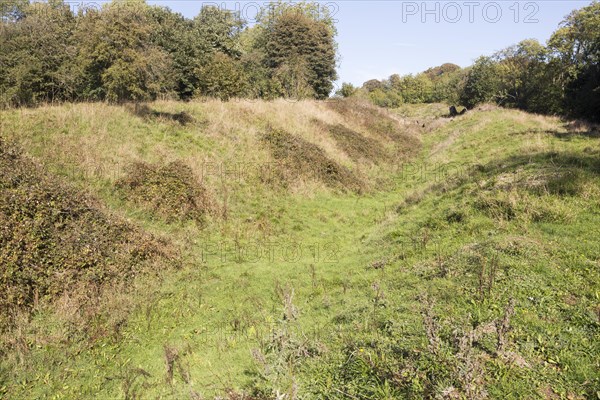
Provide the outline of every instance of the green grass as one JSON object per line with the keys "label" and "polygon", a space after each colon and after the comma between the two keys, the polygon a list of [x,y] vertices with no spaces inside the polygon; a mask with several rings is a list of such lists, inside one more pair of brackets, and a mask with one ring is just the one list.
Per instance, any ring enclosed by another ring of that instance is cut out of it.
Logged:
{"label": "green grass", "polygon": [[[18,138],[28,151],[55,172],[100,198],[107,208],[152,232],[169,238],[182,250],[182,268],[167,268],[133,282],[126,322],[119,331],[90,341],[73,335],[69,320],[47,307],[22,324],[13,336],[20,347],[4,356],[0,368],[0,396],[14,398],[208,398],[234,391],[270,398],[277,392],[309,398],[496,398],[595,398],[600,390],[600,264],[600,141],[592,135],[568,131],[559,120],[500,109],[473,111],[451,120],[439,116],[441,106],[410,107],[397,111],[407,127],[425,119],[429,126],[417,131],[423,147],[413,151],[409,161],[368,171],[391,182],[385,188],[360,195],[329,189],[307,177],[288,189],[272,185],[256,176],[222,181],[210,175],[205,182],[225,216],[212,217],[204,227],[191,222],[169,223],[121,199],[112,187],[129,159],[156,162],[184,159],[199,174],[199,161],[267,163],[270,152],[260,145],[261,122],[267,120],[324,147],[334,142],[302,129],[314,112],[333,123],[334,112],[317,105],[299,104],[297,116],[290,105],[245,105],[216,103],[159,103],[153,106],[165,112],[187,111],[197,122],[184,126],[172,121],[138,119],[122,108],[99,105],[67,105],[55,108],[3,112],[3,134]],[[515,305],[499,350],[497,334],[489,329],[472,342],[459,342],[494,321],[502,322],[512,298]],[[330,156],[354,170],[368,167],[344,159],[341,149],[325,147]],[[172,382],[168,378],[164,348],[175,349]],[[236,248],[263,251],[259,257],[236,253]],[[223,107],[242,122],[227,122]],[[66,160],[75,165],[76,174],[63,168]],[[350,121],[350,128],[362,129]]]}

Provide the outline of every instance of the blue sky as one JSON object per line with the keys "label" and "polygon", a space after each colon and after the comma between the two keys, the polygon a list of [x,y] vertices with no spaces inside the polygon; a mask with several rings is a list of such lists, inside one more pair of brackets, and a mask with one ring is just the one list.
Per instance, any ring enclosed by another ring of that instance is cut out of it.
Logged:
{"label": "blue sky", "polygon": [[[451,62],[464,67],[469,65],[480,55],[487,55],[527,38],[535,38],[544,44],[566,15],[575,9],[588,5],[591,1],[479,1],[473,0],[441,1],[320,1],[331,9],[337,22],[340,63],[338,70],[340,80],[358,85],[371,78],[383,79],[394,73],[404,74],[416,73],[445,62]],[[191,18],[198,13],[203,4],[216,4],[228,9],[239,10],[251,20],[255,15],[256,5],[267,4],[262,1],[218,1],[211,2],[195,1],[171,1],[157,0],[148,3],[164,5]]]}

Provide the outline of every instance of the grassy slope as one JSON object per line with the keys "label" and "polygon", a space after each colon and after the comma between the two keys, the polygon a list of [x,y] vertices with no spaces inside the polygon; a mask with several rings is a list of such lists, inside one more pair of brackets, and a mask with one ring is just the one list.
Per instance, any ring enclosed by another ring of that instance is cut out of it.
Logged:
{"label": "grassy slope", "polygon": [[[312,120],[345,125],[381,141],[356,121],[336,113],[321,103],[165,103],[151,105],[162,112],[189,112],[196,121],[186,126],[167,120],[143,120],[123,107],[80,105],[3,112],[2,133],[19,139],[29,153],[39,158],[48,168],[101,198],[113,210],[153,232],[167,235],[185,251],[184,268],[166,271],[160,280],[142,282],[134,311],[117,338],[104,338],[92,346],[59,343],[69,328],[52,313],[41,313],[17,332],[24,348],[2,361],[0,392],[12,398],[136,397],[210,396],[234,388],[251,387],[343,398],[455,395],[509,397],[593,396],[598,389],[599,298],[600,150],[597,137],[570,131],[557,120],[499,109],[479,110],[451,121],[437,118],[439,110],[432,106],[400,109],[398,123],[420,135],[424,148],[413,150],[413,160],[379,167],[351,160]],[[219,204],[219,212],[203,229],[192,223],[168,224],[120,198],[112,188],[132,160],[155,162],[184,160],[205,183]],[[254,173],[271,160],[259,137],[268,125],[288,130],[323,148],[331,158],[374,181],[393,176],[393,185],[361,195],[333,191],[310,179],[298,179],[287,189],[274,189]],[[502,316],[511,297],[516,303],[504,352],[496,352],[491,333],[472,345],[467,354],[452,339]],[[236,253],[217,251],[235,248],[235,242],[247,249],[259,242],[263,254],[255,260],[236,260]],[[165,383],[165,346],[176,351],[173,384]],[[435,335],[427,337],[422,315],[427,294],[433,306],[426,320],[433,321]],[[213,171],[219,164],[235,168],[222,180]],[[300,243],[302,255],[285,257]],[[235,169],[249,173],[236,177]]]}

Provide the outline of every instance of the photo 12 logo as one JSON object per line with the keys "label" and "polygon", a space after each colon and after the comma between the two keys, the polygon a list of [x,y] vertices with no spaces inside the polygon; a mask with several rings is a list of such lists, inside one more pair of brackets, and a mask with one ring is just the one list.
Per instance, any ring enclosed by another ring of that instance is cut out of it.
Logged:
{"label": "photo 12 logo", "polygon": [[202,242],[202,262],[218,262],[225,263],[229,262],[240,263],[277,263],[283,265],[305,262],[330,264],[339,262],[340,256],[340,247],[335,241],[315,242],[306,243],[300,241],[252,240],[248,241],[232,240],[221,240],[215,241],[207,240]]}
{"label": "photo 12 logo", "polygon": [[69,7],[71,11],[76,15],[79,13],[85,13],[91,11],[97,11],[101,10],[103,2],[73,0],[64,1],[64,4]]}
{"label": "photo 12 logo", "polygon": [[515,23],[537,23],[540,21],[535,17],[539,11],[539,5],[535,2],[477,2],[473,1],[459,2],[402,2],[402,22],[419,21],[422,23],[433,22],[438,23],[443,22],[450,23],[467,22],[472,23],[479,22],[496,23],[508,19],[512,20]]}
{"label": "photo 12 logo", "polygon": [[[266,10],[273,9],[283,4],[289,7],[296,5],[302,5],[302,1],[288,1],[280,3],[279,2],[269,1],[258,2],[252,1],[235,2],[227,1],[206,1],[201,3],[201,7],[213,7],[232,12],[245,20],[250,25],[257,23]],[[319,7],[316,11],[321,17],[325,16],[322,14],[328,15],[334,23],[338,22],[335,16],[339,11],[339,5],[335,2],[318,2]]]}

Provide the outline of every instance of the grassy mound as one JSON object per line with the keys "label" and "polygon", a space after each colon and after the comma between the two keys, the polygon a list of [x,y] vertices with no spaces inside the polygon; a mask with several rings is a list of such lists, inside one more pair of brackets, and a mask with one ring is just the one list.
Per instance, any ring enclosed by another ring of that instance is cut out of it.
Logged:
{"label": "grassy mound", "polygon": [[387,160],[389,156],[381,143],[374,139],[366,137],[359,133],[341,124],[332,125],[321,123],[322,127],[329,132],[339,146],[349,157],[355,161],[366,160],[377,163]]}
{"label": "grassy mound", "polygon": [[275,160],[280,164],[281,168],[276,172],[280,174],[279,178],[284,182],[288,183],[300,176],[310,177],[322,182],[328,187],[345,189],[359,193],[365,189],[364,183],[350,170],[328,157],[324,150],[318,146],[299,137],[280,130],[270,129],[261,138],[268,146]]}
{"label": "grassy mound", "polygon": [[193,220],[201,224],[203,223],[212,206],[207,191],[197,179],[190,167],[179,161],[175,161],[164,165],[151,164],[144,162],[136,162],[131,165],[126,176],[118,181],[116,185],[128,199],[147,208],[169,222],[188,220]]}
{"label": "grassy mound", "polygon": [[10,328],[13,314],[20,310],[28,310],[46,300],[53,300],[66,291],[73,292],[77,290],[84,296],[92,296],[105,284],[128,279],[142,271],[145,264],[159,258],[170,257],[167,245],[124,222],[105,214],[94,201],[46,172],[38,165],[24,155],[18,147],[0,138],[0,263],[2,270],[0,277],[0,325],[5,329]]}

